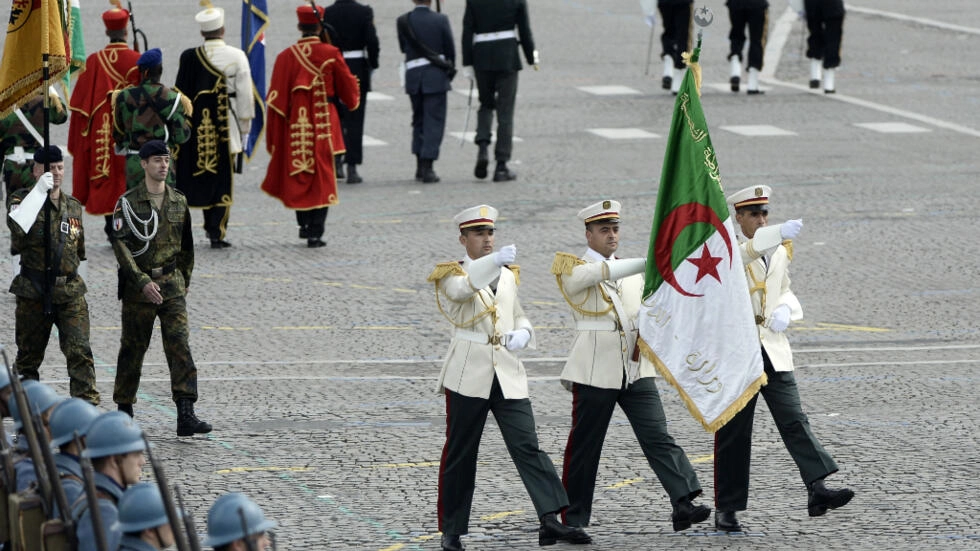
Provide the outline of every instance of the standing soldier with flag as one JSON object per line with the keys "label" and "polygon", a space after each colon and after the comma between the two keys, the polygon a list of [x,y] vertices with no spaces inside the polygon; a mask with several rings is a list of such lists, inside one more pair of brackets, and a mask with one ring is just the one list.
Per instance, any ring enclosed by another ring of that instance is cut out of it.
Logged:
{"label": "standing soldier with flag", "polygon": [[[814,517],[845,505],[853,498],[854,492],[849,489],[831,490],[824,485],[823,479],[838,471],[838,466],[816,438],[803,411],[795,378],[792,354],[785,332],[791,321],[802,319],[802,307],[790,288],[789,265],[792,260],[792,240],[802,228],[802,220],[791,220],[776,226],[768,226],[769,199],[772,191],[769,186],[752,186],[734,193],[727,198],[741,231],[740,247],[761,347],[768,384],[760,389],[785,445],[796,464],[808,492],[808,515]],[[743,531],[735,513],[747,508],[750,467],[751,440],[757,394],[731,420],[717,431],[715,437],[716,529],[728,532]]]}
{"label": "standing soldier with flag", "polygon": [[268,111],[267,148],[271,156],[262,186],[263,191],[281,200],[287,208],[295,210],[301,239],[306,239],[309,249],[327,245],[322,239],[328,208],[339,203],[334,168],[335,140],[343,130],[334,124],[330,99],[335,96],[351,109],[358,109],[360,97],[357,80],[350,72],[338,48],[320,41],[321,22],[311,5],[297,7],[298,28],[302,35],[301,40],[278,54],[273,70],[267,101]]}
{"label": "standing soldier with flag", "polygon": [[495,112],[497,120],[497,133],[494,153],[496,164],[493,175],[494,182],[515,180],[517,175],[506,166],[512,155],[513,122],[519,71],[521,67],[519,48],[523,51],[527,63],[537,68],[539,61],[531,30],[526,0],[467,0],[463,18],[462,45],[463,76],[476,81],[480,104],[477,116],[475,142],[479,148],[474,174],[477,179],[486,178],[489,159],[488,149],[492,136],[491,129]]}
{"label": "standing soldier with flag", "polygon": [[573,393],[572,424],[565,453],[563,481],[571,503],[563,518],[571,526],[589,526],[594,489],[603,442],[617,402],[630,422],[648,462],[669,495],[673,506],[672,523],[676,532],[709,518],[710,508],[692,502],[702,491],[693,467],[682,449],[668,433],[666,417],[654,379],[656,372],[653,365],[637,351],[637,319],[643,287],[646,258],[618,259],[615,255],[619,244],[620,202],[605,200],[582,209],[577,215],[584,223],[588,247],[583,257],[557,252],[552,269],[562,295],[572,308],[577,334],[561,376],[562,384]]}
{"label": "standing soldier with flag", "polygon": [[137,64],[140,54],[127,46],[129,11],[116,7],[101,14],[110,45],[88,57],[83,71],[76,82],[70,101],[71,117],[69,129],[68,148],[73,157],[73,192],[89,214],[105,216],[105,233],[111,234],[112,213],[118,197],[126,191],[126,162],[124,158],[114,154],[114,144],[112,136],[113,118],[111,107],[111,94],[128,86],[138,86],[140,78]]}
{"label": "standing soldier with flag", "polygon": [[[8,205],[12,193],[19,189],[31,187],[37,179],[32,175],[33,165],[32,159],[35,152],[42,148],[43,140],[42,136],[45,100],[43,94],[39,93],[0,121],[0,152],[3,156],[2,171]],[[68,120],[68,112],[57,93],[52,89],[48,89],[50,105],[47,109],[50,123],[62,124]]]}
{"label": "standing soldier with flag", "polygon": [[200,26],[205,41],[203,46],[185,50],[181,55],[175,88],[191,100],[193,105],[192,126],[195,131],[188,141],[183,144],[177,157],[176,186],[187,198],[189,206],[203,208],[204,227],[213,248],[220,249],[232,246],[225,238],[230,207],[233,201],[233,174],[243,150],[242,135],[246,133],[254,116],[254,104],[251,94],[253,84],[248,59],[243,51],[225,43],[224,10],[213,6],[209,0],[201,0],[206,8],[195,15],[195,19]]}
{"label": "standing soldier with flag", "polygon": [[324,20],[339,31],[335,45],[340,49],[351,72],[359,81],[360,89],[360,106],[352,111],[342,105],[338,106],[346,150],[344,154],[337,157],[338,163],[342,157],[347,166],[346,179],[347,184],[357,184],[363,181],[356,168],[363,160],[362,146],[367,95],[371,88],[372,72],[379,67],[379,43],[373,18],[373,9],[369,6],[360,4],[355,0],[335,0],[334,4],[323,9]]}
{"label": "standing soldier with flag", "polygon": [[[153,140],[164,141],[171,152],[175,152],[178,145],[187,141],[191,134],[192,105],[188,98],[160,83],[162,72],[162,53],[160,49],[154,48],[140,54],[137,64],[140,74],[140,84],[128,87],[112,94],[113,136],[117,154],[126,155],[127,190],[142,184],[144,177],[139,151],[144,144]],[[173,185],[175,170],[167,175],[167,183]]]}
{"label": "standing soldier with flag", "polygon": [[[89,339],[90,333],[89,311],[85,295],[87,288],[77,269],[86,256],[81,203],[61,189],[64,173],[64,163],[61,150],[56,146],[49,146],[35,152],[33,174],[37,182],[32,190],[25,188],[16,191],[10,198],[10,213],[7,222],[10,229],[12,247],[20,256],[20,272],[15,278],[9,290],[17,297],[15,316],[17,349],[16,369],[24,378],[37,380],[53,325],[57,327],[60,347],[67,361],[71,395],[97,405],[100,400]],[[52,268],[53,276],[46,282],[48,265]],[[44,310],[48,304],[51,309],[50,314]],[[45,162],[49,167],[49,172],[44,172]]]}

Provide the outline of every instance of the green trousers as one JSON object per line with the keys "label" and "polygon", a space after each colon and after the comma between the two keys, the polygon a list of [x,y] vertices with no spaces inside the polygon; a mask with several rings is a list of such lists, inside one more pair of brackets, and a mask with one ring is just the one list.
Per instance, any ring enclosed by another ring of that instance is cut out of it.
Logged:
{"label": "green trousers", "polygon": [[567,496],[550,458],[539,447],[530,399],[505,399],[495,377],[489,399],[470,397],[446,390],[447,439],[443,450],[439,476],[438,504],[439,530],[448,534],[466,534],[474,492],[478,450],[488,413],[492,411],[509,452],[535,508],[538,517],[551,512],[559,512],[569,505]]}
{"label": "green trousers", "polygon": [[572,427],[565,452],[563,479],[571,504],[563,516],[566,524],[582,527],[589,526],[595,483],[603,443],[614,408],[619,404],[630,423],[646,459],[674,504],[683,498],[696,498],[702,491],[693,467],[683,450],[668,433],[666,416],[653,377],[639,379],[622,389],[606,389],[580,384],[573,385]]}
{"label": "green trousers", "polygon": [[[786,448],[796,463],[803,481],[807,485],[837,471],[838,466],[816,438],[802,409],[799,393],[793,372],[775,372],[768,356],[763,348],[764,367],[769,383],[761,388],[760,393],[765,400]],[[751,440],[755,408],[758,394],[748,404],[715,434],[715,502],[717,511],[744,511],[747,507],[750,468]]]}

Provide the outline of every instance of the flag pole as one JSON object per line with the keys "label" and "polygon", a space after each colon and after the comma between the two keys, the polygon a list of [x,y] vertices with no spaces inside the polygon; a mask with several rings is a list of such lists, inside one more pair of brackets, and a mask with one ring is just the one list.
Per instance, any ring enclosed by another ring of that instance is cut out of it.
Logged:
{"label": "flag pole", "polygon": [[[41,0],[42,8],[41,12],[42,24],[42,94],[44,99],[42,103],[43,115],[43,139],[42,148],[46,150],[49,143],[50,112],[51,98],[48,91],[50,76],[50,50],[49,5],[50,0]],[[51,226],[50,222],[51,210],[50,196],[45,202],[44,207],[45,212],[43,233],[44,241],[44,254],[45,264],[43,292],[43,314],[48,317],[53,313],[52,304],[52,287],[54,270],[51,264]],[[44,155],[44,172],[50,172],[50,160],[45,150]]]}

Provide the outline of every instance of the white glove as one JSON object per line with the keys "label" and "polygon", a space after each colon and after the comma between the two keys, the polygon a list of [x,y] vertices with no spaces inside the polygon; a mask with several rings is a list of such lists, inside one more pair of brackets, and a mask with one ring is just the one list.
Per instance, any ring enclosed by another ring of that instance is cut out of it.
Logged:
{"label": "white glove", "polygon": [[473,81],[475,78],[473,67],[468,65],[462,67],[462,74],[463,78]]}
{"label": "white glove", "polygon": [[535,49],[532,53],[532,59],[533,63],[532,64],[536,66],[540,64],[540,58],[539,51]]}
{"label": "white glove", "polygon": [[780,235],[782,239],[793,239],[798,235],[802,227],[802,219],[796,219],[794,220],[789,220],[780,225]]}
{"label": "white glove", "polygon": [[516,245],[511,244],[500,249],[498,252],[494,253],[494,261],[497,266],[502,267],[514,263],[517,256],[517,252]]}
{"label": "white glove", "polygon": [[775,332],[780,333],[786,330],[790,322],[791,310],[789,306],[785,304],[781,304],[774,309],[769,324],[769,329]]}
{"label": "white glove", "polygon": [[531,333],[526,329],[523,328],[507,332],[505,335],[506,339],[505,340],[507,350],[514,351],[524,349],[527,345],[531,338]]}
{"label": "white glove", "polygon": [[51,172],[46,172],[41,175],[36,184],[36,187],[42,188],[45,192],[49,192],[54,188],[53,176]]}

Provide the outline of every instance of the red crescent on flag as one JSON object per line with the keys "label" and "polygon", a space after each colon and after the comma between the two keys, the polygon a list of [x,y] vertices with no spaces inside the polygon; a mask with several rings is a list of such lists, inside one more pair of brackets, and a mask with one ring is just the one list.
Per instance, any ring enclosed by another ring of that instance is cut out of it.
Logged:
{"label": "red crescent on flag", "polygon": [[723,223],[713,209],[706,205],[692,202],[677,207],[666,216],[658,230],[654,249],[657,269],[664,281],[684,296],[699,297],[704,295],[691,293],[682,288],[676,279],[672,265],[672,252],[674,243],[682,231],[690,225],[697,223],[704,223],[711,224],[721,235],[726,243],[729,259],[729,267],[731,267],[733,250],[730,236],[725,228]]}

